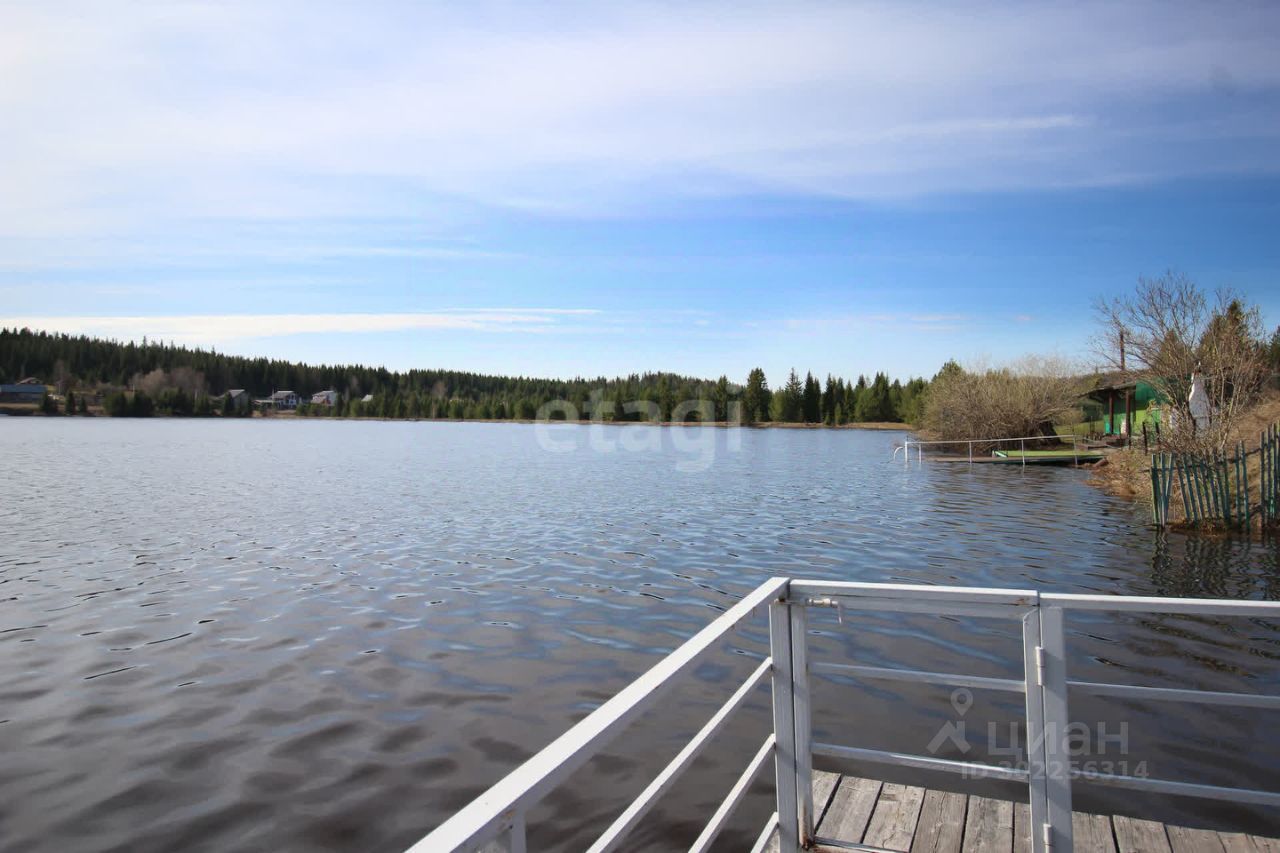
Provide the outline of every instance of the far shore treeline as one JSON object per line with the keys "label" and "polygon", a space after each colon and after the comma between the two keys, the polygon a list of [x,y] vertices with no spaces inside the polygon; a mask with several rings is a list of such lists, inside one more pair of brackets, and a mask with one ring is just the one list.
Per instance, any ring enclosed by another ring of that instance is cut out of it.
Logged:
{"label": "far shore treeline", "polygon": [[[187,416],[248,414],[248,408],[237,409],[225,392],[242,388],[254,399],[287,389],[301,395],[300,415],[354,417],[523,420],[564,417],[567,409],[549,404],[565,400],[581,418],[598,417],[613,421],[729,420],[740,410],[742,421],[838,425],[861,422],[917,422],[928,383],[924,379],[890,380],[884,372],[851,380],[840,377],[801,376],[794,370],[775,388],[758,367],[740,382],[702,379],[661,372],[622,377],[562,380],[497,376],[442,370],[393,371],[360,365],[314,365],[263,358],[250,358],[156,342],[133,343],[20,329],[0,329],[0,383],[15,383],[32,376],[74,401],[65,403],[66,412],[87,412],[86,399],[92,398],[105,414],[116,416]],[[334,406],[310,406],[311,394],[330,390],[338,392]],[[48,399],[43,408],[51,414],[60,410]],[[684,405],[691,401],[707,401],[701,408]]]}

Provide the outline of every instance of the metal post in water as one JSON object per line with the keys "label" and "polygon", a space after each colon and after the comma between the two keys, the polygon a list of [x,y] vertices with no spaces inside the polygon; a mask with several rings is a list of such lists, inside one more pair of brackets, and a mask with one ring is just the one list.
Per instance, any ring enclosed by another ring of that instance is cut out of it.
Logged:
{"label": "metal post in water", "polygon": [[969,440],[968,445],[968,450],[969,464],[972,465],[973,463],[973,442]]}
{"label": "metal post in water", "polygon": [[1021,455],[1022,463],[1021,467],[1025,469],[1026,462],[1026,458],[1025,439],[1020,439]]}

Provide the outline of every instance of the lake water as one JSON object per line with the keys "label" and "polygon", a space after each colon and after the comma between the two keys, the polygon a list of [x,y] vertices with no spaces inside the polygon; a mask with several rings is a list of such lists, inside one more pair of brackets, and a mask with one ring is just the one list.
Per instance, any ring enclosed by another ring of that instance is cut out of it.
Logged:
{"label": "lake water", "polygon": [[[1087,486],[1084,471],[889,462],[898,433],[808,430],[714,430],[442,423],[0,419],[0,454],[6,470],[0,522],[0,848],[9,851],[402,850],[620,688],[770,575],[1134,594],[1280,598],[1280,563],[1274,543],[1156,536],[1142,513]],[[1109,615],[1069,621],[1073,678],[1261,692],[1280,690],[1280,626],[1262,621]],[[534,813],[534,849],[579,849],[630,800],[752,668],[765,634],[750,628]],[[1123,760],[1159,777],[1280,790],[1280,742],[1274,713],[1075,701],[1072,717],[1125,730]],[[1021,646],[1007,627],[963,619],[813,616],[816,657],[1016,678]],[[815,686],[818,735],[844,743],[922,753],[940,726],[956,718],[946,688],[826,683]],[[634,850],[687,846],[769,728],[764,690],[634,835]],[[1159,800],[1077,784],[1076,808],[1142,811],[1182,823],[1241,826],[1280,836],[1276,815],[1219,803]],[[745,803],[722,849],[737,849],[772,811],[768,781]],[[972,726],[1021,718],[1018,704],[979,695],[964,719]]]}

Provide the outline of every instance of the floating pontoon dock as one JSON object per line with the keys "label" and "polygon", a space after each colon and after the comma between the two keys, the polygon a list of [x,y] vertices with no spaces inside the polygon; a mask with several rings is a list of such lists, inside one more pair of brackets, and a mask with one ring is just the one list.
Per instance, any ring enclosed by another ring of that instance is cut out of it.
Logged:
{"label": "floating pontoon dock", "polygon": [[[627,836],[761,684],[771,682],[773,727],[690,849],[696,853],[708,850],[765,766],[773,766],[777,809],[762,828],[753,849],[795,853],[801,849],[1019,851],[1069,853],[1077,839],[1081,851],[1278,851],[1280,842],[1232,833],[1209,833],[1124,817],[1091,816],[1072,813],[1072,777],[1076,774],[1090,783],[1172,796],[1196,797],[1280,808],[1279,792],[1072,769],[1068,691],[1115,698],[1280,710],[1280,696],[1072,680],[1063,622],[1068,611],[1091,611],[1195,615],[1280,620],[1280,602],[1058,594],[1024,590],[835,582],[772,578],[411,848],[412,853],[443,853],[487,849],[526,853],[526,814],[548,794],[659,701],[757,610],[768,610],[770,653],[655,778],[589,848],[589,853],[628,849]],[[814,741],[811,734],[810,675],[947,685],[1024,696],[1026,739],[1025,761],[1011,767]],[[853,661],[809,660],[808,610],[833,607],[851,623],[859,612],[893,612],[1008,620],[1020,627],[1022,679],[998,678],[861,665]],[[1027,800],[1016,803],[814,772],[813,758],[954,773],[962,777],[1017,781],[1027,784]]]}
{"label": "floating pontoon dock", "polygon": [[[1031,436],[1002,439],[946,440],[921,441],[908,440],[893,449],[894,460],[901,451],[905,464],[911,461],[914,447],[916,462],[924,462],[923,451],[927,445],[931,450],[930,461],[979,464],[1052,465],[1061,465],[1097,462],[1111,452],[1107,446],[1075,435],[1057,436],[1059,443],[1070,444],[1069,448],[1036,449],[1037,444],[1053,440],[1053,436]],[[1026,449],[1029,441],[1033,449]],[[982,448],[993,448],[985,453]]]}

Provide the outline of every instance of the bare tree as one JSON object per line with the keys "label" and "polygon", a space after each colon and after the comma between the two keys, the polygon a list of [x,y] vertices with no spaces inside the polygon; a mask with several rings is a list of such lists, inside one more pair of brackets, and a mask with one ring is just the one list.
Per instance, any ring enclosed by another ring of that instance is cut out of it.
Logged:
{"label": "bare tree", "polygon": [[1029,357],[1002,368],[974,367],[966,370],[950,362],[930,385],[924,404],[923,426],[942,440],[997,439],[1038,435],[1053,436],[1055,425],[1077,422],[1081,417],[1079,403],[1085,386],[1073,365],[1061,359]]}
{"label": "bare tree", "polygon": [[194,398],[198,395],[207,393],[207,384],[203,373],[186,366],[178,366],[169,371],[159,368],[154,369],[146,374],[135,374],[129,384],[136,390],[142,391],[153,397],[168,389],[180,389]]}
{"label": "bare tree", "polygon": [[[1121,371],[1126,379],[1145,381],[1162,396],[1161,409],[1172,413],[1161,421],[1162,434],[1173,449],[1186,451],[1223,450],[1240,413],[1257,399],[1267,375],[1267,355],[1259,309],[1230,290],[1219,290],[1211,298],[1187,277],[1173,271],[1156,278],[1140,277],[1133,295],[1099,301],[1096,307],[1103,329],[1098,341],[1099,353],[1112,368]],[[1208,426],[1197,425],[1188,404],[1193,376],[1202,376],[1212,412]]]}

